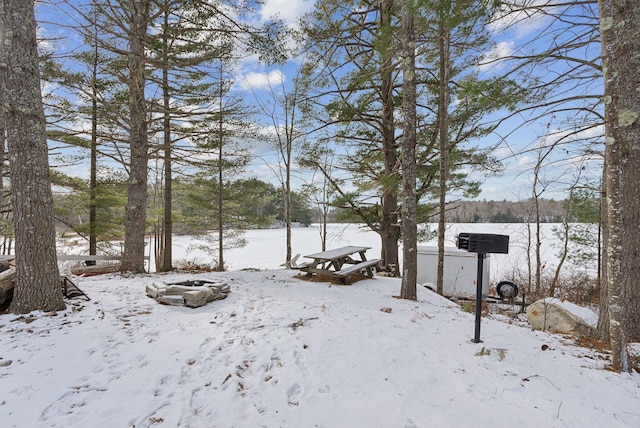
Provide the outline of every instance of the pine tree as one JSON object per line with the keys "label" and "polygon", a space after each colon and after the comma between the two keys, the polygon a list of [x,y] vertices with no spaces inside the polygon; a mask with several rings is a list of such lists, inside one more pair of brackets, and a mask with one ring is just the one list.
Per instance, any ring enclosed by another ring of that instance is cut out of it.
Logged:
{"label": "pine tree", "polygon": [[16,275],[13,299],[10,308],[13,313],[24,313],[38,310],[49,311],[61,310],[66,307],[62,297],[56,252],[55,231],[53,219],[53,204],[50,181],[44,112],[40,90],[40,79],[36,35],[36,27],[33,1],[0,0],[0,90],[0,121],[6,129],[2,136],[3,144],[6,137],[11,169],[11,183],[14,225],[16,240]]}

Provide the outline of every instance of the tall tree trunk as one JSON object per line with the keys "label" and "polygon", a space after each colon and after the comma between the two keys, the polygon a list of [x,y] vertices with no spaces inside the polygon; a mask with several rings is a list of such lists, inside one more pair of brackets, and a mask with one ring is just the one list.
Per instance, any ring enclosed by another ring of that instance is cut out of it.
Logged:
{"label": "tall tree trunk", "polygon": [[409,0],[402,0],[402,21],[403,41],[402,45],[403,93],[403,105],[404,119],[402,155],[403,189],[402,230],[403,234],[403,257],[401,293],[401,298],[415,300],[417,296],[416,284],[417,278],[417,235],[416,212],[417,203],[416,194],[416,89],[415,62],[415,36],[413,24],[413,9],[409,4]]}
{"label": "tall tree trunk", "polygon": [[608,290],[610,338],[613,369],[630,372],[632,368],[628,350],[628,342],[640,340],[640,265],[638,261],[640,247],[640,186],[637,176],[640,166],[640,78],[638,72],[640,68],[640,10],[636,2],[617,0],[599,0],[600,23],[603,51],[603,67],[605,83],[605,104],[606,162],[607,226],[605,230],[607,258],[606,276]]}
{"label": "tall tree trunk", "polygon": [[533,291],[533,273],[531,261],[532,245],[533,236],[531,222],[529,219],[526,225],[527,227],[527,241],[526,245],[527,263],[527,287],[526,291],[528,295]]}
{"label": "tall tree trunk", "polygon": [[329,213],[327,197],[324,197],[324,200],[322,210],[322,217],[320,233],[321,237],[321,247],[322,245],[321,251],[326,251],[326,247],[328,235],[327,224],[328,226],[328,217]]}
{"label": "tall tree trunk", "polygon": [[[6,127],[5,110],[0,103],[0,221],[4,220],[4,217],[6,212],[4,204],[5,204],[4,193],[4,176],[5,155],[6,133]],[[6,234],[2,237],[4,242],[6,240]],[[2,254],[4,254],[4,245],[2,245]]]}
{"label": "tall tree trunk", "polygon": [[295,126],[297,125],[295,121],[297,104],[297,88],[291,98],[284,92],[285,114],[285,151],[283,156],[285,165],[284,195],[285,215],[286,239],[286,255],[285,262],[290,262],[292,255],[292,228],[291,185],[292,153],[295,134]]}
{"label": "tall tree trunk", "polygon": [[[161,236],[162,241],[161,248],[161,264],[155,268],[161,272],[166,272],[173,269],[172,262],[172,235],[173,231],[172,222],[172,153],[171,130],[170,97],[170,87],[168,70],[169,66],[167,57],[169,47],[167,31],[165,29],[163,39],[163,63],[162,78],[163,100],[163,149],[164,153],[163,164],[164,168],[163,217],[163,224]],[[168,13],[164,13],[164,28],[169,28],[170,23]]]}
{"label": "tall tree trunk", "polygon": [[446,218],[446,200],[450,167],[449,162],[449,106],[450,102],[449,89],[450,59],[450,31],[446,22],[448,15],[448,6],[441,5],[441,16],[438,23],[439,27],[438,47],[439,55],[439,94],[438,117],[440,162],[439,169],[440,178],[439,185],[438,261],[436,287],[438,293],[443,295],[444,289],[444,255]]}
{"label": "tall tree trunk", "polygon": [[541,245],[541,229],[540,206],[540,194],[537,187],[539,182],[541,165],[542,160],[539,158],[534,170],[534,175],[533,192],[532,197],[534,205],[535,235],[535,243],[534,247],[535,255],[535,285],[534,289],[535,295],[539,298],[542,292],[541,287],[542,266]]}
{"label": "tall tree trunk", "polygon": [[162,246],[162,263],[158,270],[162,272],[170,271],[173,269],[172,262],[172,235],[173,231],[172,214],[173,209],[172,206],[172,158],[171,135],[171,123],[169,110],[170,108],[170,96],[168,90],[168,75],[167,70],[163,70],[163,81],[164,89],[163,100],[164,110],[163,129],[164,139],[163,146],[164,155],[163,160],[164,174],[163,209]]}
{"label": "tall tree trunk", "polygon": [[91,75],[92,82],[91,119],[91,137],[90,160],[90,178],[89,225],[89,255],[97,255],[97,143],[98,121],[98,90],[97,86],[98,82],[98,28],[96,24],[94,31],[94,48]]}
{"label": "tall tree trunk", "polygon": [[14,292],[10,310],[15,313],[27,313],[35,310],[50,311],[61,310],[65,308],[60,285],[60,278],[57,263],[52,197],[43,105],[40,90],[40,79],[36,35],[36,27],[33,2],[21,0],[0,0],[0,108],[4,113],[11,173],[13,213],[16,242],[16,274]]}
{"label": "tall tree trunk", "polygon": [[[398,190],[395,178],[397,174],[397,157],[394,112],[393,87],[393,65],[392,61],[395,53],[392,42],[388,40],[385,56],[381,68],[381,84],[382,116],[381,125],[384,165],[384,182],[382,188],[382,216],[380,222],[381,252],[382,266],[388,271],[398,273],[398,241],[400,237],[400,227],[398,223]],[[380,12],[381,28],[389,33],[391,24],[391,10],[392,2],[388,0],[383,0],[380,5]]]}
{"label": "tall tree trunk", "polygon": [[292,228],[291,193],[291,157],[291,145],[292,144],[288,143],[289,149],[289,160],[286,168],[285,189],[285,213],[286,235],[286,262],[290,261],[292,257]]}
{"label": "tall tree trunk", "polygon": [[144,272],[145,227],[147,191],[148,143],[147,120],[147,106],[144,92],[146,83],[145,58],[145,40],[148,23],[148,0],[130,0],[131,20],[131,26],[129,32],[129,54],[128,63],[129,73],[128,82],[130,102],[130,171],[128,183],[128,198],[126,210],[124,251],[121,270],[137,273]]}
{"label": "tall tree trunk", "polygon": [[224,124],[223,119],[224,115],[223,100],[224,96],[223,75],[223,64],[221,60],[219,71],[219,113],[218,130],[219,134],[218,147],[218,193],[217,197],[218,203],[217,219],[218,223],[218,256],[217,271],[225,271],[224,252],[224,218],[223,214],[224,196],[223,173],[224,149]]}
{"label": "tall tree trunk", "polygon": [[556,232],[561,239],[561,248],[554,274],[549,286],[548,295],[552,297],[555,297],[559,282],[561,272],[565,262],[567,259],[569,251],[571,219],[574,208],[573,206],[575,187],[578,183],[581,174],[578,174],[576,181],[570,189],[568,198],[565,202],[566,204],[566,208],[562,224],[562,232]]}

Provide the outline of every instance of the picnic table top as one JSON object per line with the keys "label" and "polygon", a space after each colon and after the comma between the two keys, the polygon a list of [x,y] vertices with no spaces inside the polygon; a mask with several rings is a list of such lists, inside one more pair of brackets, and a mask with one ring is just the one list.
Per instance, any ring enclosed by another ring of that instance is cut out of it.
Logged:
{"label": "picnic table top", "polygon": [[354,246],[346,246],[317,253],[306,255],[303,257],[319,260],[326,260],[331,261],[345,257],[358,252],[364,252],[372,247]]}

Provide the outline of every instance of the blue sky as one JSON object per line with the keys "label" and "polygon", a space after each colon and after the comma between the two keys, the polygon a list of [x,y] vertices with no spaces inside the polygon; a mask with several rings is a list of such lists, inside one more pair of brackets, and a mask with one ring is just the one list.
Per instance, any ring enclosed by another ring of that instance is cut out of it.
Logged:
{"label": "blue sky", "polygon": [[[571,111],[568,118],[557,114],[551,117],[543,117],[524,126],[523,121],[531,117],[532,113],[517,115],[497,129],[495,134],[475,143],[482,147],[496,146],[494,156],[505,164],[503,173],[496,176],[489,176],[483,173],[472,173],[474,178],[483,180],[482,192],[478,199],[497,200],[517,200],[529,198],[533,191],[533,172],[538,161],[543,167],[539,175],[538,191],[545,198],[559,199],[565,197],[567,186],[575,182],[577,175],[592,182],[600,181],[602,159],[599,155],[582,156],[586,143],[604,135],[602,125],[570,136],[573,129],[568,122],[576,119]],[[502,73],[511,65],[501,58],[541,49],[546,45],[553,42],[557,34],[540,37],[547,30],[559,31],[562,35],[564,29],[548,15],[530,13],[515,14],[507,18],[495,20],[491,27],[495,42],[492,50],[486,53],[487,57],[496,60],[479,67],[479,71],[489,76]],[[289,72],[295,73],[295,67],[290,66],[279,70],[253,70],[249,76],[254,87],[260,87],[260,83],[279,79],[290,80]],[[288,20],[294,23],[297,15],[291,11],[304,11],[309,9],[311,2],[287,1]],[[557,64],[552,68],[540,72],[543,74],[557,73],[560,77],[571,64]],[[586,90],[596,94],[601,93],[602,82],[597,81]],[[562,147],[547,153],[552,144],[563,141]],[[282,0],[266,3],[276,11]],[[573,52],[574,55],[593,55],[593,52]],[[546,4],[549,0],[533,0],[533,4]],[[600,49],[596,43],[591,49]],[[573,89],[567,89],[568,94]]]}
{"label": "blue sky", "polygon": [[[481,146],[498,146],[494,153],[497,158],[503,161],[505,169],[500,176],[488,176],[473,172],[472,177],[484,181],[479,199],[496,200],[516,200],[530,197],[532,190],[532,173],[538,157],[545,153],[548,144],[566,134],[564,119],[556,118],[554,123],[547,118],[521,127],[523,116],[518,116],[507,122],[494,134],[476,143]],[[239,63],[236,72],[234,90],[244,95],[249,104],[255,95],[268,97],[269,88],[289,87],[297,70],[298,62],[293,61],[283,66],[269,67],[261,63],[254,57],[248,57]],[[563,198],[565,184],[571,182],[576,174],[591,175],[596,181],[600,174],[600,161],[596,155],[588,160],[571,152],[581,144],[580,138],[571,137],[577,142],[570,144],[570,150],[554,153],[544,160],[549,166],[544,169],[542,177],[547,186],[543,198]],[[497,20],[493,27],[496,36],[494,48],[486,54],[488,58],[498,59],[517,53],[518,49],[550,24],[550,18],[542,15],[529,15],[525,20]],[[264,22],[275,15],[294,27],[299,17],[313,7],[312,0],[267,0],[256,13],[256,22]],[[267,143],[256,143],[252,149],[256,157],[248,172],[264,180],[274,181],[278,161]],[[480,67],[480,71],[489,75],[503,72],[508,65],[497,61]],[[87,168],[81,164],[74,173],[84,177],[88,176]],[[602,128],[588,130],[589,139],[602,134]],[[75,42],[72,35],[70,40],[60,42],[62,50]],[[301,170],[298,185],[309,177]],[[68,18],[62,17],[53,17],[57,23]],[[271,125],[262,119],[266,128]],[[507,24],[513,24],[507,30]]]}
{"label": "blue sky", "polygon": [[[539,161],[543,165],[540,188],[545,187],[544,198],[564,198],[567,186],[575,182],[577,176],[591,182],[598,182],[601,176],[602,158],[598,154],[584,155],[585,147],[594,141],[601,140],[605,130],[602,125],[579,131],[574,131],[589,124],[592,117],[582,118],[576,110],[546,115],[522,127],[524,120],[539,114],[541,110],[516,116],[499,129],[497,134],[505,137],[495,152],[496,157],[504,161],[505,171],[500,177],[486,177],[481,199],[521,199],[532,195],[533,169]],[[539,51],[574,36],[575,32],[564,23],[557,22],[548,14],[529,14],[520,13],[494,22],[492,28],[496,44],[488,57],[497,59]],[[589,83],[573,89],[568,82],[560,87],[558,92],[542,102],[548,102],[571,96],[590,94],[592,101],[602,94],[603,81],[596,71],[586,67],[586,72],[595,75],[595,79],[584,79]],[[569,69],[576,64],[569,61],[555,61],[552,65],[538,66],[534,72],[548,81],[563,81]],[[585,5],[586,9],[570,10],[567,16],[568,20],[593,24],[593,17],[597,17],[597,5]],[[563,53],[576,58],[594,58],[600,55],[600,44],[593,43]],[[504,71],[509,65],[509,61],[498,61],[484,67],[487,73]],[[532,0],[527,4],[548,4],[549,0]],[[563,103],[564,107],[580,105],[580,101]],[[547,155],[548,148],[555,144],[560,146]],[[548,12],[559,12],[557,8]],[[602,111],[601,105],[596,109]]]}

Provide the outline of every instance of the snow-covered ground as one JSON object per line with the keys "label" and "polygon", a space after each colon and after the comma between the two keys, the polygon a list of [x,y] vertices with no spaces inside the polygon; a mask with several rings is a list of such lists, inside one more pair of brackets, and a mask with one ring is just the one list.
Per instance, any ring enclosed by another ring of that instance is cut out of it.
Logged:
{"label": "snow-covered ground", "polygon": [[[357,427],[640,427],[640,374],[618,374],[607,370],[606,353],[577,346],[569,338],[533,330],[505,317],[482,318],[481,343],[473,343],[474,315],[420,286],[417,302],[397,299],[401,280],[382,277],[360,281],[348,286],[306,281],[296,271],[276,269],[282,259],[280,244],[265,238],[261,255],[247,250],[241,260],[229,251],[229,261],[241,267],[264,267],[259,264],[268,259],[270,270],[194,274],[180,273],[130,276],[108,275],[76,280],[92,301],[71,301],[67,310],[56,314],[0,315],[0,427],[15,427]],[[181,280],[204,279],[227,282],[231,287],[229,298],[195,309],[161,305],[144,295],[146,284]],[[300,247],[293,252],[318,251],[318,242]],[[349,243],[368,245],[365,239]]]}

